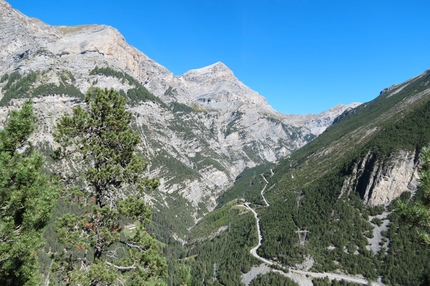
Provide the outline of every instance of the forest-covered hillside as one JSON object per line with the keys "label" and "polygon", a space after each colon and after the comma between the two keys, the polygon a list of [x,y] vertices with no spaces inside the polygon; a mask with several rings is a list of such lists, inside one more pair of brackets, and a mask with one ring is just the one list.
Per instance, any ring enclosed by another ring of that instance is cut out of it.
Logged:
{"label": "forest-covered hillside", "polygon": [[[419,155],[423,147],[430,145],[430,71],[399,85],[383,91],[376,99],[345,113],[320,136],[279,163],[246,170],[238,177],[234,186],[219,198],[219,205],[214,213],[219,212],[231,204],[239,205],[246,201],[258,212],[263,239],[262,246],[257,250],[260,256],[294,270],[303,268],[302,263],[310,258],[313,262],[306,270],[313,272],[342,273],[352,275],[363,275],[366,279],[388,285],[418,285],[425,283],[430,263],[430,249],[418,242],[414,229],[401,220],[398,214],[392,211],[392,200],[385,204],[365,204],[363,190],[394,173],[385,173],[386,177],[377,178],[378,170],[392,169],[402,158],[399,154],[406,152],[414,154],[413,161],[416,167],[412,174],[416,174],[419,164]],[[215,260],[217,252],[209,252],[193,258],[203,264]],[[209,214],[191,231],[191,235],[198,236],[204,225],[211,225]],[[221,235],[204,241],[209,246],[218,241]],[[416,189],[412,187],[403,191],[415,193]],[[326,285],[322,279],[314,285]],[[223,224],[215,224],[212,231]],[[249,212],[243,215],[253,218]],[[196,248],[190,241],[190,249]],[[253,247],[258,243],[254,237]],[[269,205],[264,202],[262,191],[265,198]]]}

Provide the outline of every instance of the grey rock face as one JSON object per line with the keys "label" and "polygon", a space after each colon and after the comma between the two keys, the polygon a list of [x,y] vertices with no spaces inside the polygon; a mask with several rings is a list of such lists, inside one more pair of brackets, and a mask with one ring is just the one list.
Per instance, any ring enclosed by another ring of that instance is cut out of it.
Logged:
{"label": "grey rock face", "polygon": [[[330,125],[336,116],[341,114],[349,106],[341,106],[321,115],[284,115],[274,110],[263,97],[239,81],[230,69],[220,62],[200,69],[192,70],[180,76],[174,76],[171,72],[128,44],[120,33],[112,27],[101,25],[93,25],[70,27],[55,27],[47,25],[36,19],[30,18],[11,8],[7,2],[0,0],[0,75],[17,71],[22,75],[37,71],[38,77],[32,88],[46,84],[65,84],[61,72],[68,71],[74,78],[73,85],[84,94],[90,87],[112,88],[126,91],[134,87],[131,83],[112,76],[89,74],[96,67],[107,67],[130,75],[156,96],[166,103],[168,107],[152,101],[144,101],[130,107],[136,118],[135,125],[142,138],[141,150],[151,163],[151,174],[162,178],[161,192],[149,198],[161,205],[169,207],[166,198],[170,196],[181,196],[195,209],[202,202],[208,210],[214,208],[216,198],[233,183],[236,176],[246,168],[266,162],[274,162],[304,145]],[[51,94],[51,95],[33,99],[40,122],[34,141],[44,148],[52,148],[54,144],[50,133],[55,127],[56,120],[65,112],[69,112],[73,106],[80,103],[66,94]],[[23,100],[11,100],[11,106],[0,109],[0,118],[3,123],[9,110],[21,104]],[[6,84],[0,83],[0,88]],[[176,111],[175,106],[181,107]]]}
{"label": "grey rock face", "polygon": [[355,165],[352,176],[345,181],[341,193],[353,191],[357,191],[360,195],[365,203],[371,206],[375,206],[380,205],[387,206],[403,192],[408,191],[414,192],[417,190],[418,174],[418,167],[419,163],[415,152],[400,151],[388,160],[379,160],[374,154],[369,153],[359,162]]}
{"label": "grey rock face", "polygon": [[330,109],[319,114],[310,114],[303,116],[302,125],[310,129],[311,133],[317,135],[321,134],[325,129],[333,123],[336,118],[346,111],[354,108],[360,105],[361,103],[356,102],[346,105],[340,104]]}

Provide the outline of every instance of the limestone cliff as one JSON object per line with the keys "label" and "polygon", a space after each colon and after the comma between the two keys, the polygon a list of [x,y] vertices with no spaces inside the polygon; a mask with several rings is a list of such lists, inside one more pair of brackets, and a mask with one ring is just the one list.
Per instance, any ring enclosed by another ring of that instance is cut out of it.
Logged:
{"label": "limestone cliff", "polygon": [[358,192],[364,203],[373,206],[380,205],[387,206],[403,192],[408,191],[415,192],[417,188],[418,174],[418,169],[419,161],[416,152],[399,151],[388,159],[379,158],[374,154],[370,152],[360,161],[356,163],[353,169],[353,174],[344,183],[342,189],[342,193],[354,191]]}
{"label": "limestone cliff", "polygon": [[[217,197],[233,183],[235,178],[246,168],[266,162],[274,162],[288,155],[308,142],[330,125],[336,116],[341,114],[348,106],[331,111],[330,116],[326,114],[302,116],[281,114],[268,105],[265,98],[239,81],[228,67],[219,62],[203,68],[192,70],[180,76],[176,76],[135,48],[129,45],[121,34],[114,28],[103,25],[90,25],[71,27],[56,27],[47,25],[36,19],[30,18],[15,10],[6,1],[0,1],[0,78],[17,71],[21,77],[35,74],[28,91],[14,93],[12,97],[0,111],[0,125],[4,122],[9,110],[20,105],[25,97],[32,97],[39,120],[39,125],[34,140],[38,147],[48,152],[54,143],[50,134],[59,116],[81,102],[68,91],[74,89],[82,93],[93,87],[112,88],[127,93],[146,89],[161,100],[143,99],[129,106],[135,117],[135,126],[142,138],[141,150],[151,163],[151,174],[160,177],[162,183],[158,193],[153,193],[149,197],[158,208],[180,208],[187,204],[190,212],[196,217],[213,208]],[[10,91],[7,79],[0,83],[0,99]],[[112,73],[93,73],[96,67],[108,68]],[[179,205],[173,204],[175,200],[183,200]],[[36,98],[32,93],[39,90]]]}

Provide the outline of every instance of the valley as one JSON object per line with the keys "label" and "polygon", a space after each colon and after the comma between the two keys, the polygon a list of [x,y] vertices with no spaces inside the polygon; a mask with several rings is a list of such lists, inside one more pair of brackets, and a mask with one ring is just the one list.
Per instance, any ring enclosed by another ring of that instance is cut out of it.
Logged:
{"label": "valley", "polygon": [[[157,181],[157,187],[136,196],[146,202],[145,207],[135,207],[140,211],[150,209],[151,223],[144,226],[129,218],[123,220],[124,227],[114,226],[109,230],[122,232],[119,237],[132,237],[138,229],[150,235],[167,263],[164,283],[169,286],[212,285],[244,285],[249,286],[286,285],[424,285],[429,281],[430,249],[419,242],[414,228],[406,224],[393,205],[400,199],[413,201],[420,192],[421,153],[430,142],[430,70],[381,91],[375,99],[364,103],[341,104],[319,114],[282,114],[269,105],[264,97],[240,81],[229,67],[219,62],[176,75],[129,44],[116,28],[103,25],[87,25],[75,27],[51,26],[15,10],[5,0],[0,0],[0,126],[4,129],[13,113],[31,101],[36,125],[23,150],[33,149],[44,158],[42,174],[55,177],[60,173],[80,174],[83,167],[72,160],[56,161],[54,157],[59,144],[54,135],[58,130],[58,121],[65,115],[72,115],[75,108],[85,109],[87,101],[101,90],[114,90],[125,100],[125,108],[130,114],[130,127],[137,136],[135,152],[148,166],[137,177]],[[36,255],[40,261],[40,277],[47,286],[57,264],[53,261],[60,256],[83,254],[82,244],[68,253],[58,239],[55,221],[64,214],[81,214],[82,198],[72,205],[62,198],[57,200],[43,234],[45,242]],[[117,252],[123,242],[109,248],[111,261],[127,258],[127,254]],[[124,190],[112,193],[112,199],[126,200],[134,196]],[[81,183],[82,191],[91,187]],[[115,274],[125,266],[116,266]],[[87,229],[93,226],[85,221]],[[0,221],[0,238],[3,225]]]}
{"label": "valley", "polygon": [[[236,203],[252,205],[254,219],[258,219],[255,242],[247,248],[274,268],[279,265],[290,269],[292,273],[311,256],[313,262],[306,271],[309,277],[323,277],[321,273],[333,273],[332,279],[341,278],[352,283],[366,284],[369,280],[376,284],[395,285],[395,281],[402,285],[417,285],[424,279],[422,273],[429,263],[421,253],[428,253],[428,249],[416,241],[413,231],[401,222],[400,218],[390,206],[398,188],[405,191],[403,195],[417,191],[419,156],[412,155],[426,145],[429,139],[426,127],[428,123],[428,83],[429,76],[427,72],[391,90],[394,95],[385,94],[347,114],[317,138],[277,164],[248,170],[238,177],[234,186],[219,198],[217,211]],[[243,270],[251,275],[244,280],[252,283],[255,272],[268,273],[268,267],[262,267]],[[383,121],[372,121],[366,113],[373,112],[376,107],[386,109],[378,114]],[[417,105],[402,109],[402,117],[394,116],[406,100]],[[382,130],[373,136],[362,137],[358,134],[377,129]],[[306,240],[301,240],[298,231],[306,232]],[[361,142],[352,143],[351,138],[361,138]],[[392,102],[381,103],[386,98]],[[363,120],[361,125],[356,125],[359,120]],[[205,224],[205,218],[198,223]],[[314,279],[311,283],[321,283]]]}

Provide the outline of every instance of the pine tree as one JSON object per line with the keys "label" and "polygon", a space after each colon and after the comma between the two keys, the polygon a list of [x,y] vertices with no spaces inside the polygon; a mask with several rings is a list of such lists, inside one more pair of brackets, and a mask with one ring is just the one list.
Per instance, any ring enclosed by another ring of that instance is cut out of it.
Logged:
{"label": "pine tree", "polygon": [[21,110],[11,112],[5,127],[0,132],[0,285],[39,285],[39,268],[37,256],[37,252],[44,244],[42,233],[51,216],[51,212],[57,199],[57,194],[55,180],[41,173],[44,162],[43,157],[35,151],[28,139],[35,128],[35,119],[31,102],[25,102]]}
{"label": "pine tree", "polygon": [[424,243],[430,245],[430,148],[423,148],[421,155],[421,166],[418,192],[411,202],[404,200],[400,200],[396,201],[395,208],[402,216],[406,220],[413,226],[416,227],[419,239]]}
{"label": "pine tree", "polygon": [[[141,157],[136,155],[135,150],[141,139],[131,128],[132,114],[126,110],[126,99],[112,89],[98,90],[85,96],[85,108],[79,106],[73,109],[73,114],[63,116],[58,123],[54,138],[61,146],[55,153],[55,159],[70,162],[73,170],[67,174],[61,175],[66,187],[68,197],[80,202],[82,207],[79,214],[67,214],[57,219],[55,226],[59,236],[59,240],[66,248],[55,268],[62,274],[58,282],[68,285],[122,285],[126,283],[133,285],[149,285],[156,282],[162,283],[161,278],[166,275],[167,268],[165,260],[159,254],[157,242],[145,229],[151,218],[151,210],[143,199],[143,191],[155,189],[159,184],[158,180],[143,176],[147,166]],[[133,227],[125,228],[127,222],[134,223]]]}

